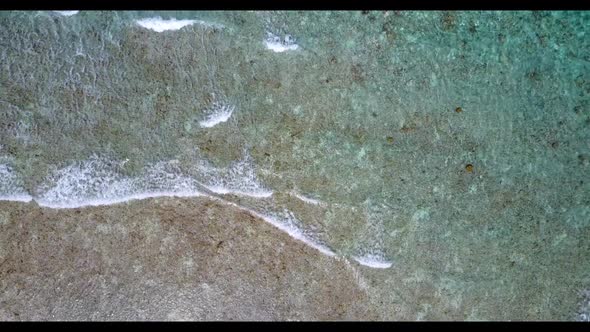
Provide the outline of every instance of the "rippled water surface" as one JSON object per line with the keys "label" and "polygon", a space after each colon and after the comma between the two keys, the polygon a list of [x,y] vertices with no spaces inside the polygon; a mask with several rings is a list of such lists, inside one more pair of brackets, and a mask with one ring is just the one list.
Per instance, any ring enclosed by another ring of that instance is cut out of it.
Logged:
{"label": "rippled water surface", "polygon": [[[327,255],[349,258],[369,268],[405,271],[419,279],[427,275],[460,302],[465,291],[490,300],[499,308],[517,298],[528,298],[532,317],[587,320],[590,277],[590,13],[586,12],[179,12],[42,12],[0,12],[0,200],[35,201],[42,207],[61,209],[113,204],[156,196],[204,196],[250,212]],[[483,306],[466,319],[485,318],[488,307]]]}

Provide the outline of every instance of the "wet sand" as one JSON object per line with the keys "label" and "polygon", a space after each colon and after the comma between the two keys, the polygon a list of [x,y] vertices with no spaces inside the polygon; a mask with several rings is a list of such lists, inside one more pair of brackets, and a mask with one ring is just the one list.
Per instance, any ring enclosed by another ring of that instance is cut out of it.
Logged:
{"label": "wet sand", "polygon": [[[562,270],[574,271],[587,249],[580,245],[561,250],[561,257],[547,249],[545,255],[556,258],[543,263],[535,253],[524,253],[526,244],[514,243],[513,248],[491,247],[482,252],[483,244],[474,244],[465,263],[447,272],[435,263],[443,257],[465,253],[466,247],[434,247],[421,242],[406,251],[414,253],[412,265],[399,263],[388,269],[372,269],[340,256],[329,257],[246,211],[205,197],[191,198],[153,198],[106,206],[65,209],[40,208],[36,203],[0,202],[0,320],[417,320],[522,320],[573,319],[580,302],[577,293],[584,280],[568,278]],[[522,252],[520,265],[532,262],[526,269],[501,261],[506,252]],[[484,277],[483,271],[497,271]]]}
{"label": "wet sand", "polygon": [[271,225],[243,211],[202,198],[187,199],[158,198],[108,206],[63,210],[40,208],[35,204],[0,202],[0,320],[290,320],[378,319],[376,313],[368,304],[367,293],[359,287],[353,267],[342,260],[328,257],[289,236]]}

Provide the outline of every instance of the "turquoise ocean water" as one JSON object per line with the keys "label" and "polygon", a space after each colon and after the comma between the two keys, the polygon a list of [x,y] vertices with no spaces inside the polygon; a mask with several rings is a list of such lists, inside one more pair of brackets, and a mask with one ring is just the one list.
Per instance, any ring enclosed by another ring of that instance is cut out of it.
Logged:
{"label": "turquoise ocean water", "polygon": [[[421,275],[459,303],[468,297],[487,299],[465,319],[508,318],[588,320],[590,281],[590,46],[590,13],[584,12],[400,12],[391,11],[311,12],[224,11],[214,12],[37,12],[0,12],[0,199],[24,201],[58,209],[123,203],[132,199],[162,196],[206,196],[249,211],[328,255],[349,258],[368,268],[399,275]],[[489,312],[503,308],[520,308],[497,316]]]}

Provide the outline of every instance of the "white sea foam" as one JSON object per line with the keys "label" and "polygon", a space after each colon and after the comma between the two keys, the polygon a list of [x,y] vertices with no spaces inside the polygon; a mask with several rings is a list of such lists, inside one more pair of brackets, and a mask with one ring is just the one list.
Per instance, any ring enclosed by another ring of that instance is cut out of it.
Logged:
{"label": "white sea foam", "polygon": [[362,265],[373,268],[384,269],[391,267],[392,263],[385,258],[384,249],[385,246],[383,237],[386,233],[383,221],[392,217],[389,210],[385,204],[377,202],[367,199],[364,203],[364,210],[366,218],[365,228],[356,242],[358,246],[357,249],[357,255],[352,258]]}
{"label": "white sea foam", "polygon": [[371,254],[367,254],[363,256],[355,256],[352,258],[360,264],[369,267],[379,269],[384,269],[389,268],[392,266],[392,262],[387,261],[378,255]]}
{"label": "white sea foam", "polygon": [[181,175],[174,171],[173,166],[168,163],[159,163],[145,168],[142,174],[137,177],[125,177],[117,172],[117,168],[120,163],[114,163],[98,157],[94,157],[81,163],[76,163],[59,170],[53,174],[51,184],[41,188],[41,194],[35,199],[40,206],[59,208],[75,208],[87,206],[93,206],[114,204],[132,200],[163,196],[170,196],[189,197],[201,195],[196,181],[190,178]]}
{"label": "white sea foam", "polygon": [[235,108],[233,105],[227,105],[215,103],[212,109],[207,111],[209,114],[206,119],[199,122],[199,125],[204,128],[209,128],[214,126],[220,123],[227,122],[231,116]]}
{"label": "white sea foam", "polygon": [[112,200],[116,200],[120,197],[126,197],[133,194],[132,181],[116,173],[113,165],[107,161],[94,157],[89,160],[70,165],[53,173],[50,179],[50,183],[45,185],[40,188],[41,194],[36,199],[40,206],[70,208],[91,205],[89,202],[96,202],[105,199]]}
{"label": "white sea foam", "polygon": [[[133,199],[138,199],[163,195],[197,196],[202,194],[203,190],[222,195],[229,194],[259,198],[268,198],[274,193],[258,182],[250,158],[247,154],[244,159],[233,163],[227,168],[214,168],[204,161],[193,170],[197,173],[191,177],[185,176],[178,166],[178,161],[162,162],[145,167],[137,177],[124,177],[120,172],[123,163],[110,161],[106,159],[95,156],[85,161],[75,163],[54,172],[47,182],[39,188],[39,195],[35,198],[41,206],[69,208],[113,204]],[[9,193],[12,197],[26,192],[18,190],[19,186],[14,180],[9,168],[0,168],[0,174],[3,174],[0,184],[0,193]],[[8,184],[1,185],[4,181]]]}
{"label": "white sea foam", "polygon": [[234,194],[240,196],[245,196],[257,198],[267,198],[272,196],[273,192],[269,190],[259,189],[261,190],[247,191],[243,191],[229,188],[217,185],[213,186],[204,185],[204,187],[217,194],[225,195],[228,194]]}
{"label": "white sea foam", "polygon": [[167,20],[163,19],[160,17],[156,17],[152,18],[148,18],[136,20],[137,24],[143,27],[157,32],[161,32],[171,30],[178,30],[186,26],[192,25],[196,23],[196,21],[187,19],[183,20],[177,20],[174,18]]}
{"label": "white sea foam", "polygon": [[[251,209],[215,196],[208,195],[197,190],[175,191],[155,191],[141,192],[109,197],[103,194],[98,197],[86,197],[82,199],[69,200],[67,196],[74,194],[76,191],[81,192],[85,192],[84,188],[75,187],[78,186],[84,187],[89,185],[85,184],[89,179],[92,186],[92,181],[85,176],[90,173],[79,167],[68,167],[67,170],[75,172],[70,176],[66,175],[64,180],[58,182],[57,186],[51,190],[49,195],[47,194],[36,200],[40,206],[55,209],[68,209],[92,206],[97,206],[117,204],[135,200],[160,197],[194,197],[203,196],[222,203],[233,206],[249,213],[256,217],[266,221],[295,239],[302,242],[328,256],[335,256],[334,252],[325,246],[312,240],[296,227],[292,221],[292,214],[287,214],[287,218],[282,218],[276,215],[271,215],[257,212]],[[112,192],[118,192],[117,188],[121,182],[116,182],[105,190]],[[132,186],[133,182],[126,179],[124,183]],[[58,196],[62,200],[55,200]]]}
{"label": "white sea foam", "polygon": [[10,195],[0,194],[0,201],[6,201],[23,202],[27,203],[32,201],[33,200],[32,196],[31,196],[27,194],[20,194]]}
{"label": "white sea foam", "polygon": [[265,187],[258,181],[251,157],[245,151],[243,159],[232,163],[228,168],[216,168],[204,162],[197,166],[199,176],[203,178],[202,185],[209,190],[217,194],[233,194],[242,196],[246,196],[258,198],[266,198],[272,196],[273,192]]}
{"label": "white sea foam", "polygon": [[69,209],[93,206],[105,206],[124,203],[131,201],[162,197],[196,197],[203,196],[203,194],[197,191],[183,192],[170,192],[163,191],[159,192],[146,192],[111,198],[97,198],[84,201],[79,200],[67,203],[53,202],[52,201],[36,200],[39,206],[56,209]]}
{"label": "white sea foam", "polygon": [[290,45],[285,45],[281,43],[273,42],[267,40],[266,42],[265,40],[265,44],[267,48],[268,49],[278,53],[292,50],[296,50],[298,49],[298,45],[294,44]]}
{"label": "white sea foam", "polygon": [[29,202],[33,199],[27,192],[24,188],[24,183],[18,175],[13,169],[13,168],[6,164],[0,164],[0,200],[9,201]]}
{"label": "white sea foam", "polygon": [[[200,182],[191,178],[179,174],[177,162],[162,162],[146,167],[139,177],[126,177],[119,174],[116,169],[122,164],[94,156],[87,161],[75,163],[54,172],[48,185],[40,189],[41,194],[34,199],[42,207],[58,209],[66,209],[117,204],[135,200],[160,197],[188,197],[205,196],[209,198],[238,208],[266,221],[294,238],[312,247],[329,256],[335,256],[334,252],[325,246],[314,241],[297,226],[298,222],[290,212],[285,210],[281,213],[261,213],[235,203],[199,191]],[[255,187],[260,191],[243,191],[245,195],[257,197],[268,197],[273,192],[263,190],[252,178],[253,174],[247,158],[231,166],[227,173],[235,179],[242,175],[251,178],[245,182]],[[222,193],[239,191],[218,188]]]}
{"label": "white sea foam", "polygon": [[54,11],[54,12],[59,14],[63,16],[72,16],[79,13],[79,11],[77,10],[70,10],[68,11]]}
{"label": "white sea foam", "polygon": [[307,197],[294,191],[291,191],[290,194],[291,195],[306,203],[314,205],[322,206],[323,207],[327,206],[327,204],[326,203],[319,200]]}
{"label": "white sea foam", "polygon": [[576,321],[590,322],[590,289],[587,289],[581,292],[582,300],[579,305],[579,307],[576,318]]}
{"label": "white sea foam", "polygon": [[157,32],[170,31],[178,30],[184,27],[196,24],[209,28],[223,28],[223,25],[203,21],[199,20],[187,19],[178,20],[174,18],[168,19],[163,19],[160,17],[154,17],[141,19],[136,20],[136,23],[144,28],[152,30]]}
{"label": "white sea foam", "polygon": [[17,190],[9,195],[0,195],[0,200],[16,200],[24,202],[36,201],[40,206],[55,209],[67,209],[118,204],[130,201],[161,197],[192,197],[203,196],[233,206],[267,222],[297,240],[331,257],[336,256],[335,252],[323,244],[315,240],[315,236],[301,228],[300,223],[290,211],[274,212],[260,212],[202,191],[203,187],[214,193],[238,193],[253,197],[264,198],[272,195],[272,191],[264,188],[256,181],[250,159],[247,154],[244,159],[234,163],[227,169],[220,170],[207,167],[208,172],[213,173],[210,183],[218,183],[213,185],[204,184],[196,179],[182,175],[178,168],[178,161],[163,162],[145,167],[138,177],[122,176],[118,170],[124,163],[110,161],[104,158],[94,156],[88,160],[71,164],[54,172],[46,184],[39,189],[39,193],[35,198],[18,190],[20,182],[14,180],[15,175],[11,168],[5,165],[0,165],[0,181],[9,182],[5,179],[12,179],[9,186],[4,188]]}
{"label": "white sea foam", "polygon": [[274,52],[281,52],[297,50],[299,47],[295,42],[295,40],[289,35],[287,35],[282,39],[278,36],[269,32],[268,32],[265,40],[265,44],[266,48]]}
{"label": "white sea foam", "polygon": [[334,252],[326,246],[313,240],[309,237],[298,227],[294,223],[294,216],[289,211],[285,211],[284,216],[273,215],[271,214],[260,213],[232,202],[223,201],[238,208],[246,211],[259,218],[264,220],[295,239],[302,242],[311,247],[330,257],[337,256]]}

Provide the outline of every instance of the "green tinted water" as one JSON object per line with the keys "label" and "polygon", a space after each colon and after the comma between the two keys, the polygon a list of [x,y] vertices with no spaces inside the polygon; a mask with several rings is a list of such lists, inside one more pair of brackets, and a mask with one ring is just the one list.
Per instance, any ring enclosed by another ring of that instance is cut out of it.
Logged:
{"label": "green tinted water", "polygon": [[[148,193],[208,193],[262,214],[289,229],[302,231],[310,242],[319,243],[339,256],[356,258],[360,263],[401,275],[416,275],[399,287],[411,290],[413,282],[429,281],[449,299],[486,298],[485,303],[473,310],[470,319],[487,318],[587,319],[582,292],[590,287],[589,114],[590,80],[589,13],[581,12],[81,12],[68,17],[52,12],[3,12],[0,19],[0,195],[7,199],[34,200],[45,206],[72,207]],[[138,25],[138,20],[155,18],[197,21],[180,29],[158,32]],[[282,53],[268,48],[288,36]],[[416,317],[428,317],[428,307]]]}

